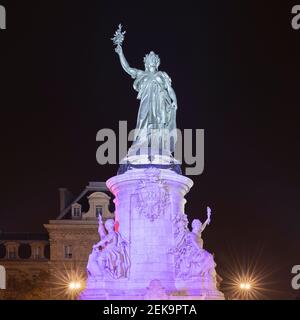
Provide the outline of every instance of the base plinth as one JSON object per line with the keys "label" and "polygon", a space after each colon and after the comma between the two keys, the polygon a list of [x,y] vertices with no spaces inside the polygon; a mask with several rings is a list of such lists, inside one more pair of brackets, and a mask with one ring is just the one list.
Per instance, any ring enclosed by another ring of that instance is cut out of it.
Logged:
{"label": "base plinth", "polygon": [[111,178],[107,182],[107,186],[115,196],[115,219],[120,227],[118,231],[128,242],[128,254],[130,261],[130,267],[128,273],[119,279],[97,279],[91,275],[88,277],[86,290],[81,294],[80,299],[95,300],[107,299],[112,300],[131,300],[158,299],[185,300],[224,299],[223,294],[217,290],[215,276],[211,274],[204,276],[192,276],[188,279],[181,279],[177,268],[182,264],[178,255],[174,254],[174,248],[178,247],[184,236],[189,233],[187,226],[186,215],[184,214],[185,196],[193,184],[192,180],[168,169],[162,169],[151,167],[140,169],[130,169],[124,173]]}

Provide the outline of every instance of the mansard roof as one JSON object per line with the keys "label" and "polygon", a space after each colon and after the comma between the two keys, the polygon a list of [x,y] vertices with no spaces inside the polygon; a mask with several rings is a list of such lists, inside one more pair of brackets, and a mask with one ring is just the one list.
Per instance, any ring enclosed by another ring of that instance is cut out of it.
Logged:
{"label": "mansard roof", "polygon": [[59,220],[64,219],[70,211],[72,207],[72,205],[76,203],[82,199],[86,194],[93,192],[109,192],[109,190],[107,187],[105,182],[89,182],[89,183],[78,196],[73,199],[64,209],[62,209],[58,217],[56,218]]}

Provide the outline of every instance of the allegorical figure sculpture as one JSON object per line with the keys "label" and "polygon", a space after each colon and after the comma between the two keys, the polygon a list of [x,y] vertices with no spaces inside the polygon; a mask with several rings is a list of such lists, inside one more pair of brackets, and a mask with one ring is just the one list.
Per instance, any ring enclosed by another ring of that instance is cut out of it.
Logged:
{"label": "allegorical figure sculpture", "polygon": [[124,278],[128,276],[130,266],[130,262],[128,254],[128,242],[122,237],[120,233],[114,230],[114,220],[108,219],[105,223],[105,229],[100,215],[99,217],[99,226],[98,231],[101,239],[98,243],[93,246],[93,250],[89,257],[87,268],[89,276],[108,278],[118,279],[119,278]]}
{"label": "allegorical figure sculpture", "polygon": [[211,220],[211,211],[210,207],[207,207],[207,217],[206,221],[202,224],[202,222],[198,219],[194,219],[192,222],[192,229],[193,231],[196,235],[197,242],[200,247],[203,248],[203,244],[202,233],[206,227],[206,226],[210,224]]}
{"label": "allegorical figure sculpture", "polygon": [[[152,51],[144,57],[145,71],[130,67],[124,55],[122,48],[122,44],[125,32],[121,32],[121,24],[119,28],[112,39],[116,46],[115,51],[119,56],[121,65],[126,72],[135,80],[133,86],[138,93],[137,97],[140,101],[140,105],[138,113],[137,122],[133,145],[135,149],[140,148],[149,147],[159,143],[161,144],[160,148],[173,152],[176,141],[176,116],[177,102],[176,95],[171,85],[171,80],[167,73],[158,70],[160,63],[160,57]],[[159,147],[155,145],[155,148]]]}
{"label": "allegorical figure sculpture", "polygon": [[203,249],[203,241],[201,237],[201,234],[205,228],[210,222],[211,211],[209,207],[207,209],[207,219],[203,225],[199,219],[194,219],[192,223],[192,231],[189,231],[186,224],[182,229],[186,231],[182,234],[181,232],[180,238],[175,248],[170,251],[175,255],[176,272],[177,277],[185,279],[193,278],[193,277],[209,275],[215,276],[215,264],[213,256],[210,253]]}

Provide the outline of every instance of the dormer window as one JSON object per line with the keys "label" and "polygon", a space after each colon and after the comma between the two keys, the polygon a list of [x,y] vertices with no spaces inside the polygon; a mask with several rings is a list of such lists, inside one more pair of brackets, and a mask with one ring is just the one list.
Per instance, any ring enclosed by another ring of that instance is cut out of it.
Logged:
{"label": "dormer window", "polygon": [[72,205],[72,217],[75,218],[80,218],[82,213],[81,210],[81,205],[77,203],[76,203]]}
{"label": "dormer window", "polygon": [[96,205],[95,209],[95,213],[97,218],[100,216],[98,215],[102,216],[103,212],[103,207],[99,205]]}
{"label": "dormer window", "polygon": [[83,212],[82,215],[82,219],[87,220],[94,220],[99,218],[99,216],[103,216],[104,220],[110,216],[109,206],[110,202],[110,197],[106,194],[102,192],[94,192],[88,196],[89,208],[88,212]]}
{"label": "dormer window", "polygon": [[80,208],[76,207],[74,209],[73,215],[76,217],[80,217],[81,213],[81,212]]}

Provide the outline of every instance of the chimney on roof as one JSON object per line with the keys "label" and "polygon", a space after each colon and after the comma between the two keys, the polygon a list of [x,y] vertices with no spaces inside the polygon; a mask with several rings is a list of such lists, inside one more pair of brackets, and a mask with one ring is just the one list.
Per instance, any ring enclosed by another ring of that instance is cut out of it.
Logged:
{"label": "chimney on roof", "polygon": [[60,212],[62,212],[71,202],[73,197],[72,196],[71,192],[66,188],[59,188],[60,207]]}

